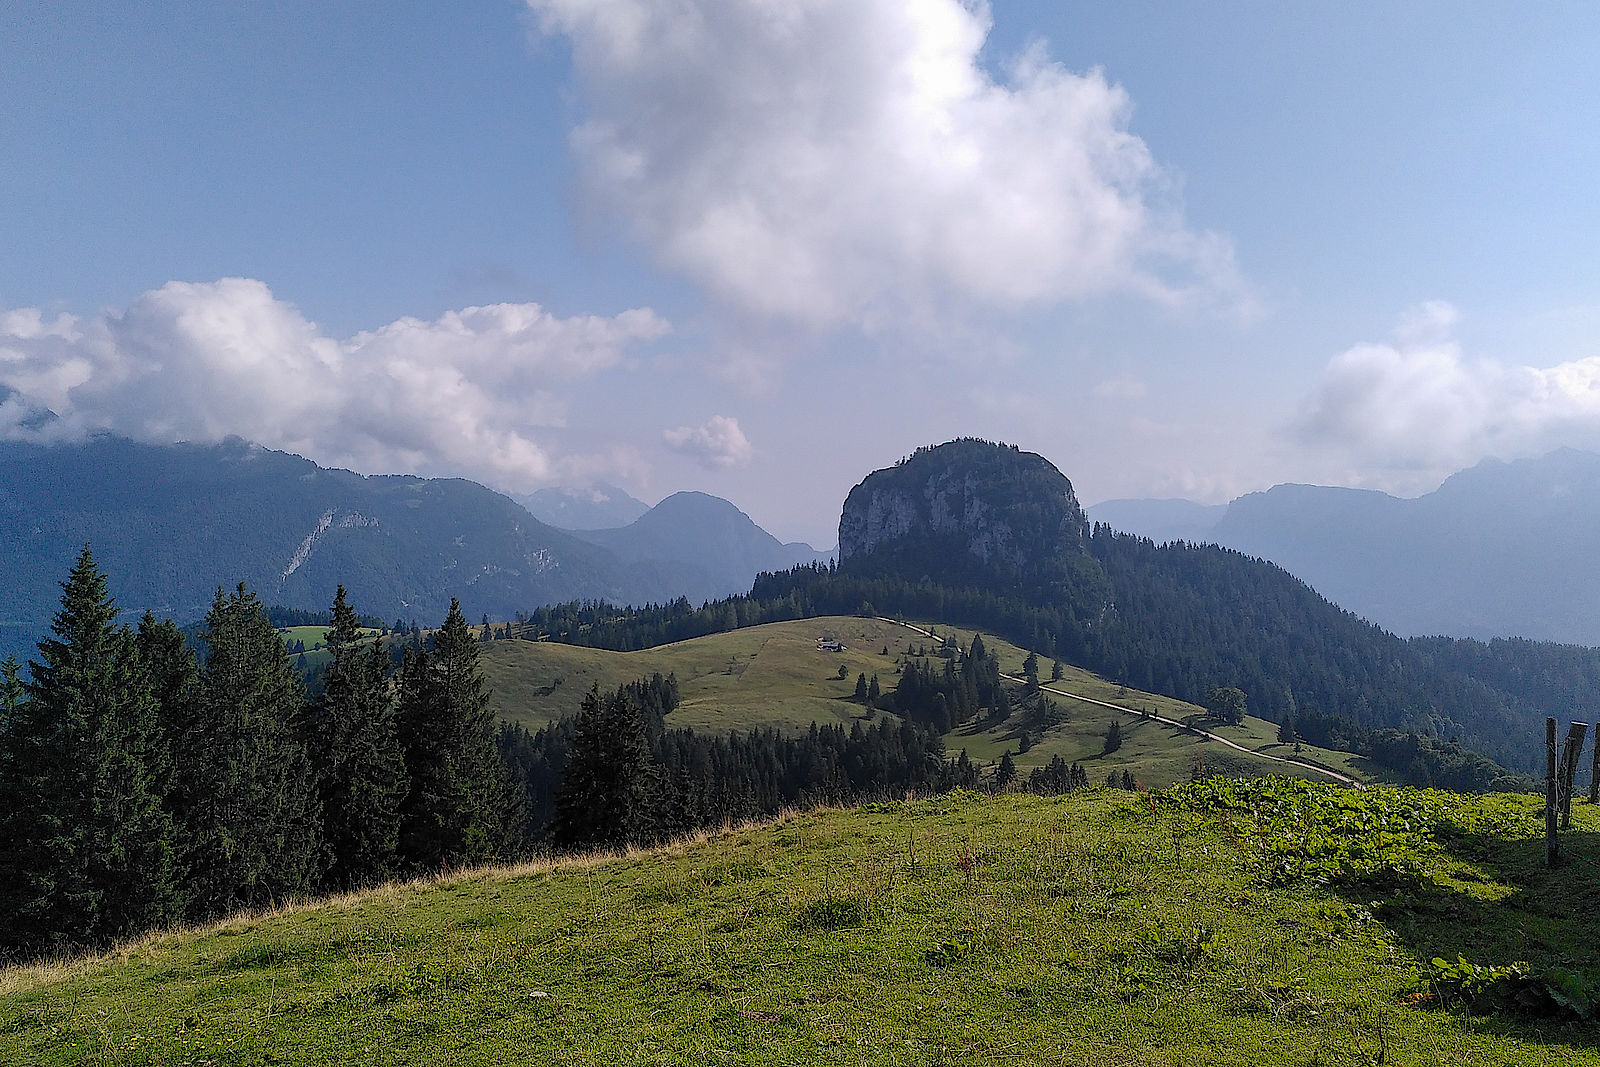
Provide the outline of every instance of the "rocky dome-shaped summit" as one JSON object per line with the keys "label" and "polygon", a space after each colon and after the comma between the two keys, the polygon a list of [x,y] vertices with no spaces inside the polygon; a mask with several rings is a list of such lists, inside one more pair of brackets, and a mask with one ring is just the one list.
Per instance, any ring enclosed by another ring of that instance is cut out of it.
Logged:
{"label": "rocky dome-shaped summit", "polygon": [[935,447],[922,448],[895,466],[872,473],[851,491],[845,502],[839,529],[840,566],[860,573],[894,573],[912,580],[928,577],[941,581],[982,577],[984,585],[1059,581],[1064,558],[1083,559],[1087,523],[1068,478],[1045,458],[1012,446],[961,438]]}

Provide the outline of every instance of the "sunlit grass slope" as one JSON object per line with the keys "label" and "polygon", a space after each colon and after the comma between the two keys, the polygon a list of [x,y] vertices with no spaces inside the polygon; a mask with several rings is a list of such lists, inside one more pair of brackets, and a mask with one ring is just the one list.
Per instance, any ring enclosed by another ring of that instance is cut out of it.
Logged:
{"label": "sunlit grass slope", "polygon": [[[886,692],[895,686],[900,658],[938,645],[920,631],[954,635],[967,648],[973,631],[918,622],[913,628],[878,619],[828,617],[752,627],[635,652],[621,653],[546,642],[499,641],[483,646],[482,663],[498,715],[532,728],[574,712],[593,683],[610,690],[656,671],[677,676],[684,700],[668,725],[718,731],[765,726],[799,731],[814,723],[850,724],[866,712],[851,700],[859,674],[876,675]],[[1145,787],[1160,787],[1190,778],[1198,756],[1206,772],[1239,776],[1277,773],[1316,778],[1326,777],[1203,741],[1193,734],[1098,705],[1051,695],[1068,720],[1042,733],[1031,732],[1029,752],[1019,753],[1022,716],[993,729],[958,728],[945,738],[952,755],[964,747],[975,761],[994,762],[1009,749],[1022,772],[1055,758],[1084,763],[1095,782],[1127,770]],[[1063,665],[1063,679],[1050,683],[1051,661],[1041,656],[1041,679],[1051,688],[1132,709],[1143,709],[1182,722],[1203,723],[1205,710],[1175,699],[1123,688],[1086,671]],[[1293,756],[1293,746],[1276,742],[1276,725],[1251,717],[1243,727],[1214,728],[1218,734],[1265,755]],[[1370,776],[1366,760],[1306,746],[1301,756],[1358,778]],[[1000,656],[1003,669],[1020,675],[1027,651],[986,634],[985,645]],[[1119,721],[1125,737],[1121,749],[1105,754],[1105,736],[1112,721]],[[818,651],[819,637],[846,644],[845,652]]]}
{"label": "sunlit grass slope", "polygon": [[[849,701],[859,674],[878,675],[883,686],[892,688],[896,654],[905,652],[908,639],[928,640],[892,622],[845,617],[830,617],[758,626],[629,653],[620,653],[545,642],[501,641],[485,646],[481,660],[499,715],[530,727],[573,713],[594,682],[607,690],[653,672],[677,674],[683,700],[671,719],[674,725],[717,730],[765,725],[801,730],[814,722],[847,722],[864,710]],[[844,652],[819,652],[817,639],[825,637],[847,645]],[[845,666],[845,679],[838,678],[839,666]]]}
{"label": "sunlit grass slope", "polygon": [[1051,799],[971,794],[800,815],[651,852],[463,874],[144,940],[101,959],[0,972],[0,1062],[23,1064],[863,1064],[1302,1065],[1306,1064],[1599,1064],[1593,1024],[1468,1014],[1435,1001],[1418,968],[1434,957],[1588,967],[1596,937],[1600,818],[1580,804],[1566,868],[1543,871],[1537,801],[1527,797],[1469,798],[1378,790],[1296,792],[1287,785],[1249,796],[1227,811],[1102,789]]}

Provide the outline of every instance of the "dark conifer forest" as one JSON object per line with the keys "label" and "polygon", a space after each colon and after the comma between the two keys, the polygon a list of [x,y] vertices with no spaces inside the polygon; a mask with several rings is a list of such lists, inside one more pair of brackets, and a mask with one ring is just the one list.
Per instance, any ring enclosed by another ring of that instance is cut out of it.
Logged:
{"label": "dark conifer forest", "polygon": [[79,946],[95,947],[176,920],[202,921],[246,908],[519,853],[525,839],[520,790],[504,774],[477,664],[477,645],[454,604],[429,648],[405,654],[398,680],[382,643],[363,637],[341,589],[334,603],[329,643],[333,658],[311,698],[263,607],[242,585],[230,595],[219,591],[200,631],[198,655],[174,624],[145,616],[137,629],[117,625],[104,577],[86,546],[63,587],[62,606],[26,675],[13,659],[5,663],[0,691],[0,956],[23,957]]}

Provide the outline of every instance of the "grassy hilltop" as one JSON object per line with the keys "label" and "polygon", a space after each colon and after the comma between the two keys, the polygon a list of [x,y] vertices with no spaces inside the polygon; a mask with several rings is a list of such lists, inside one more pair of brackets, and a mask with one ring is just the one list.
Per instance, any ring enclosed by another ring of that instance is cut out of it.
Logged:
{"label": "grassy hilltop", "polygon": [[[1199,1065],[1600,1064],[1584,979],[1597,933],[1600,812],[1579,804],[1565,868],[1544,872],[1536,799],[1216,781],[1157,797],[1100,789],[1053,798],[967,794],[798,815],[645,852],[476,871],[143,939],[101,958],[0,972],[0,1062],[54,1064],[957,1064]],[[1528,960],[1529,977],[1461,982],[1428,961],[1460,955],[1482,964]]]}
{"label": "grassy hilltop", "polygon": [[[607,690],[654,672],[677,674],[683,698],[668,725],[714,731],[769,726],[798,732],[814,722],[846,725],[865,716],[866,709],[851,700],[859,674],[876,675],[886,692],[896,685],[896,665],[902,656],[938,645],[919,630],[954,636],[965,648],[973,631],[920,622],[912,628],[885,620],[838,616],[762,625],[634,652],[617,652],[548,642],[498,641],[482,646],[481,661],[498,716],[532,728],[574,712],[593,683]],[[1198,754],[1208,772],[1237,776],[1288,774],[1328,780],[1323,776],[1201,740],[1191,733],[1138,718],[1139,708],[1182,722],[1205,723],[1205,709],[1172,698],[1128,689],[1064,664],[1062,680],[1049,682],[1050,660],[1041,657],[1041,680],[1049,688],[1132,709],[1125,713],[1058,694],[1049,697],[1068,718],[1031,738],[1032,748],[1013,757],[1023,772],[1057,757],[1083,762],[1094,782],[1127,769],[1147,788],[1189,780]],[[1007,749],[1016,754],[1025,716],[1018,715],[992,729],[956,728],[944,738],[951,754],[965,747],[974,760],[996,762]],[[1275,724],[1249,717],[1243,727],[1205,727],[1261,755],[1290,756],[1293,746],[1278,743]],[[1345,753],[1305,746],[1303,757],[1359,779],[1374,775],[1369,762]],[[983,641],[1008,673],[1020,675],[1027,651],[985,633]],[[1103,755],[1105,734],[1113,721],[1120,722],[1124,740],[1117,752]],[[818,639],[826,637],[847,645],[844,652],[819,651]]]}

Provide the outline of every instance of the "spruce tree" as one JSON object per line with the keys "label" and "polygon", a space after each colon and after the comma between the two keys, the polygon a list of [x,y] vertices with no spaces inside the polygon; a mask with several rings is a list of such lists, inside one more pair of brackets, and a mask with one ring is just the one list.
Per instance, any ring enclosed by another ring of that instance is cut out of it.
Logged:
{"label": "spruce tree", "polygon": [[[134,633],[134,643],[156,705],[158,746],[150,761],[152,785],[166,802],[171,793],[176,737],[172,728],[174,719],[192,713],[198,674],[195,657],[182,633],[171,620],[158,620],[147,610]],[[175,818],[174,823],[175,843],[180,843],[184,830]]]}
{"label": "spruce tree", "polygon": [[312,704],[307,725],[323,820],[323,836],[329,857],[326,884],[341,889],[373,884],[392,873],[395,867],[401,802],[406,792],[404,757],[397,738],[393,701],[388,678],[389,659],[380,641],[363,642],[357,616],[347,603],[343,585],[338,587],[333,605],[333,621],[326,640],[331,659],[322,676],[322,691]]}
{"label": "spruce tree", "polygon": [[507,853],[521,836],[520,807],[497,748],[494,717],[479,664],[479,648],[454,598],[446,619],[434,639],[432,652],[406,653],[399,679],[397,731],[404,758],[408,792],[401,806],[399,850],[403,862],[414,869],[433,870],[449,865],[483,861]]}
{"label": "spruce tree", "polygon": [[7,810],[0,820],[0,921],[6,949],[24,954],[69,945],[102,945],[163,923],[175,913],[171,827],[148,768],[160,762],[155,703],[128,629],[114,625],[115,607],[87,544],[63,587],[62,607],[52,623],[53,636],[39,643],[40,660],[29,663],[30,680],[8,714],[0,741]]}
{"label": "spruce tree", "polygon": [[997,788],[1003,791],[1017,779],[1017,772],[1011,752],[1007,750],[1003,755],[996,771],[995,783]]}
{"label": "spruce tree", "polygon": [[[4,735],[8,723],[18,712],[25,697],[24,686],[20,676],[21,666],[15,656],[8,655],[0,666],[0,736]],[[4,772],[0,770],[0,782],[7,780]]]}
{"label": "spruce tree", "polygon": [[[188,916],[200,920],[313,890],[323,866],[317,793],[308,758],[298,732],[306,696],[281,640],[256,597],[241,583],[231,596],[218,589],[202,633],[207,655],[187,698],[175,691],[164,715],[173,741],[174,766],[169,806],[182,831],[182,864]],[[181,635],[157,626],[142,640],[159,649]],[[174,655],[168,650],[157,662],[172,662]],[[169,679],[182,672],[169,668]]]}
{"label": "spruce tree", "polygon": [[21,942],[21,933],[16,927],[17,910],[25,898],[24,876],[27,872],[23,848],[29,841],[32,814],[25,806],[29,799],[22,786],[22,773],[27,755],[20,733],[26,695],[20,675],[21,666],[14,656],[8,656],[0,668],[0,960]]}
{"label": "spruce tree", "polygon": [[567,847],[612,847],[645,840],[649,837],[647,803],[654,779],[654,766],[646,741],[642,718],[627,692],[601,695],[597,683],[584,698],[575,723],[568,757],[556,797],[556,816],[552,834],[557,844]]}

